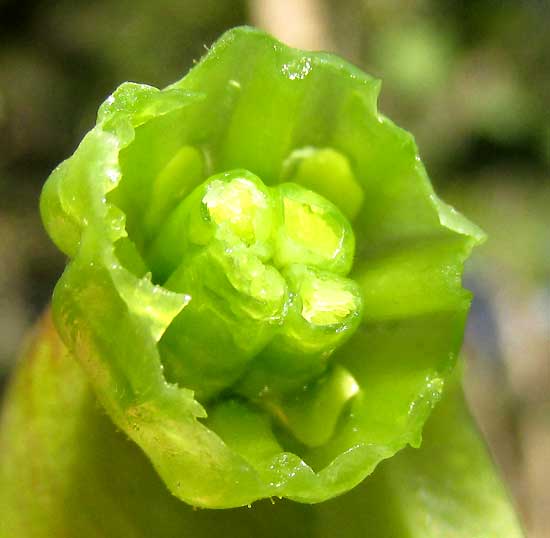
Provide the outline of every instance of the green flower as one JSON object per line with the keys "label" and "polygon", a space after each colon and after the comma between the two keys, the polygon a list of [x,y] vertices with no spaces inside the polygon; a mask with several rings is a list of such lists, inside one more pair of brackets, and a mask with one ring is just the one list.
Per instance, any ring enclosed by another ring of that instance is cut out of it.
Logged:
{"label": "green flower", "polygon": [[335,56],[290,49],[255,29],[239,28],[226,33],[182,80],[163,90],[126,82],[101,106],[96,124],[73,155],[54,171],[45,186],[40,206],[48,234],[71,260],[53,295],[54,322],[65,344],[83,366],[98,397],[113,422],[141,447],[173,495],[193,505],[213,508],[242,506],[264,497],[277,496],[308,503],[319,502],[352,489],[381,462],[408,444],[419,446],[423,424],[440,396],[460,346],[471,295],[461,287],[462,266],[472,247],[484,238],[479,230],[435,196],[411,136],[376,111],[379,83]]}

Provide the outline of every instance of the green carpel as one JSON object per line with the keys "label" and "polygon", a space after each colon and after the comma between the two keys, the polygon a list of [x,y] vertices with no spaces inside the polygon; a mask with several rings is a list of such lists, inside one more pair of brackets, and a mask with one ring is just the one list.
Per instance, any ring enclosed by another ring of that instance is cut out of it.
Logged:
{"label": "green carpel", "polygon": [[204,175],[204,163],[200,152],[192,146],[182,146],[160,172],[153,182],[150,200],[147,206],[143,224],[145,238],[150,239],[172,210],[183,197],[189,193],[191,189],[199,183]]}
{"label": "green carpel", "polygon": [[364,198],[364,192],[354,173],[347,157],[333,148],[322,148],[306,147],[292,152],[289,158],[284,161],[282,174],[284,181],[297,183],[320,194],[339,207],[347,218],[353,221],[358,214],[363,204]]}

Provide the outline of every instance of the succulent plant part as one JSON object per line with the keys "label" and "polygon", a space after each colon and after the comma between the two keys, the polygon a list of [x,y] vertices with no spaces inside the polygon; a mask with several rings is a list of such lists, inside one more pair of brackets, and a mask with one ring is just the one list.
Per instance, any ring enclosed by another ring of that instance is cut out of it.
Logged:
{"label": "succulent plant part", "polygon": [[[484,233],[435,196],[412,137],[377,111],[378,82],[334,55],[290,49],[259,30],[243,27],[228,31],[184,78],[164,89],[125,82],[100,107],[97,122],[74,153],[49,176],[40,201],[45,229],[70,262],[55,289],[51,308],[38,323],[11,384],[0,419],[0,536],[35,538],[58,536],[147,538],[181,536],[370,536],[518,538],[522,533],[463,405],[456,363],[471,295],[460,285],[464,261]],[[254,503],[253,508],[201,511],[194,508],[239,508]],[[425,423],[441,396],[445,398],[425,428]]]}
{"label": "succulent plant part", "polygon": [[239,28],[226,33],[183,79],[163,90],[126,82],[99,108],[98,121],[71,158],[55,169],[44,188],[40,207],[49,235],[71,260],[53,295],[53,315],[64,344],[83,366],[100,401],[115,424],[140,446],[173,494],[191,505],[213,508],[243,506],[263,497],[284,497],[307,503],[323,501],[353,488],[381,462],[409,444],[419,446],[423,426],[454,365],[471,296],[461,286],[462,266],[472,247],[484,237],[479,230],[435,196],[412,138],[376,110],[379,83],[335,56],[291,49],[256,29]]}

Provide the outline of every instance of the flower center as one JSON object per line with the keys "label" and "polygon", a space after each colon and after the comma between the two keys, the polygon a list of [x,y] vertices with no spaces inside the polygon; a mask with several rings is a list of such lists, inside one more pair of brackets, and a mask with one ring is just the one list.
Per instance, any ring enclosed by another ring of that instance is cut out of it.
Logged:
{"label": "flower center", "polygon": [[354,237],[350,224],[337,207],[321,196],[294,183],[285,183],[269,188],[256,176],[245,170],[235,170],[213,176],[199,186],[178,205],[160,228],[149,249],[148,260],[154,275],[162,280],[164,287],[191,296],[190,302],[168,328],[159,345],[167,378],[194,390],[200,400],[209,400],[228,390],[256,400],[268,392],[271,396],[283,397],[319,377],[327,368],[329,356],[353,333],[359,322],[363,302],[358,285],[346,277],[351,267],[354,253]]}

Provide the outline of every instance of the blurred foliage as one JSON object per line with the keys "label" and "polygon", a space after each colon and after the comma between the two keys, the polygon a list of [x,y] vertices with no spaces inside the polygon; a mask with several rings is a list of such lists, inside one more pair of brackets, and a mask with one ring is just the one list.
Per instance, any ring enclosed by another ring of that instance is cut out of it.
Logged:
{"label": "blurred foliage", "polygon": [[[381,102],[382,109],[398,123],[415,133],[423,155],[434,177],[444,177],[454,170],[461,168],[468,171],[489,163],[520,160],[540,174],[548,163],[548,134],[550,122],[550,36],[547,31],[547,24],[550,20],[550,5],[547,1],[441,0],[422,0],[415,2],[404,0],[352,0],[345,2],[327,0],[338,15],[332,18],[336,44],[363,67],[384,81]],[[351,23],[355,31],[348,31]]]}
{"label": "blurred foliage", "polygon": [[134,0],[84,2],[71,0],[58,1],[3,0],[0,4],[0,34],[2,38],[0,53],[0,143],[3,149],[0,159],[0,176],[19,181],[29,181],[40,185],[52,167],[69,154],[83,134],[92,126],[98,105],[122,81],[128,80],[164,86],[182,74],[204,53],[204,47],[226,29],[246,22],[244,2],[229,0],[187,0],[183,2]]}

